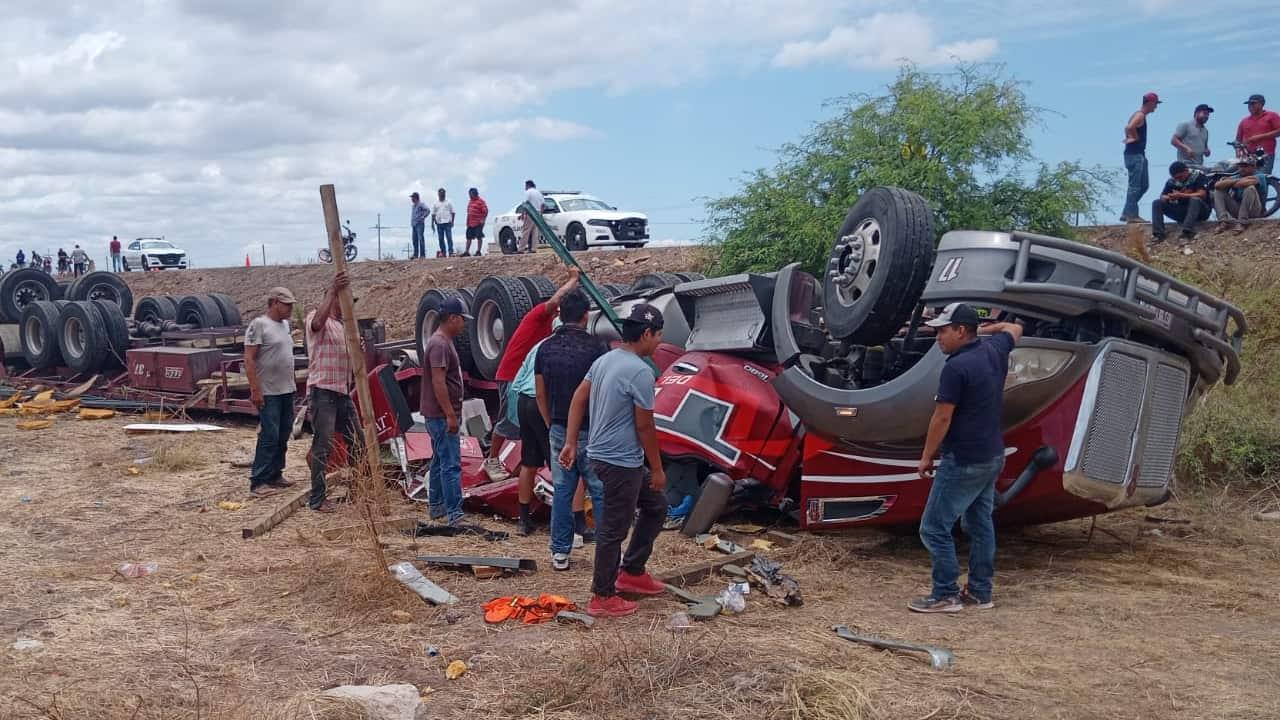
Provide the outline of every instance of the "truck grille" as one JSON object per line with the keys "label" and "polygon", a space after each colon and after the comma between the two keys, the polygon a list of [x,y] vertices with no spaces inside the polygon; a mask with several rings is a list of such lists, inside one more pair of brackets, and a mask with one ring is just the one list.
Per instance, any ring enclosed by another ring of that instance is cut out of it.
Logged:
{"label": "truck grille", "polygon": [[1174,463],[1188,384],[1188,376],[1185,370],[1160,363],[1156,369],[1154,387],[1149,401],[1151,406],[1148,418],[1145,447],[1142,455],[1137,484],[1141,487],[1163,487],[1170,479]]}
{"label": "truck grille", "polygon": [[1145,389],[1147,364],[1143,359],[1113,351],[1106,356],[1097,393],[1097,400],[1086,440],[1081,466],[1085,477],[1119,486],[1125,484],[1139,418],[1142,412],[1142,402],[1136,401],[1135,390]]}

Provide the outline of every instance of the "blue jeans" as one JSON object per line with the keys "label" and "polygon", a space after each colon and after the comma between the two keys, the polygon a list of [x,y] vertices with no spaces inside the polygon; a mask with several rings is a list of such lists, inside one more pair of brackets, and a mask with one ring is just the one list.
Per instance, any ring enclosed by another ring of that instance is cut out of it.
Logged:
{"label": "blue jeans", "polygon": [[932,596],[936,598],[955,597],[960,591],[958,580],[960,573],[952,532],[957,519],[961,520],[962,530],[971,537],[968,585],[972,594],[983,601],[991,599],[996,544],[992,517],[995,482],[1004,464],[1004,457],[1000,456],[983,463],[959,465],[952,454],[946,454],[938,465],[921,522],[920,538],[932,557]]}
{"label": "blue jeans", "polygon": [[561,424],[553,424],[549,429],[551,456],[549,460],[553,476],[554,492],[552,508],[550,550],[553,554],[560,553],[568,554],[572,548],[575,525],[572,508],[572,501],[580,482],[585,481],[591,499],[593,515],[596,527],[600,527],[604,505],[604,492],[602,482],[591,469],[586,450],[588,435],[586,430],[580,431],[578,438],[578,452],[573,468],[566,470],[558,462],[559,455],[565,444],[567,427]]}
{"label": "blue jeans", "polygon": [[120,253],[111,253],[111,259],[114,272],[122,272],[122,259]]}
{"label": "blue jeans", "polygon": [[454,251],[453,247],[452,232],[453,222],[447,223],[437,223],[436,227],[438,238],[439,251],[446,255],[452,255]]}
{"label": "blue jeans", "polygon": [[413,249],[412,258],[418,258],[425,257],[425,223],[416,223],[412,225],[412,241]]}
{"label": "blue jeans", "polygon": [[1126,169],[1128,173],[1128,186],[1126,199],[1122,214],[1123,218],[1139,217],[1138,203],[1149,188],[1149,178],[1147,157],[1143,154],[1124,154],[1124,160]]}
{"label": "blue jeans", "polygon": [[272,482],[279,478],[285,466],[287,445],[292,429],[294,410],[294,393],[264,396],[264,403],[259,412],[259,432],[250,477],[250,490],[262,484]]}
{"label": "blue jeans", "polygon": [[432,458],[429,468],[428,493],[428,503],[432,517],[445,517],[451,526],[463,518],[460,457],[460,437],[458,433],[448,433],[448,421],[444,418],[425,418],[425,425],[432,442]]}

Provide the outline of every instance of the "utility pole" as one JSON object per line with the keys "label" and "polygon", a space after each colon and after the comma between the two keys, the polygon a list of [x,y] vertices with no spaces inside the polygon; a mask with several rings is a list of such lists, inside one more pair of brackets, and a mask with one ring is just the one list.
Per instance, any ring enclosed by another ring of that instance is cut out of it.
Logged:
{"label": "utility pole", "polygon": [[377,213],[377,224],[368,228],[377,230],[377,259],[382,261],[381,248],[381,231],[385,229],[404,229],[408,226],[383,226],[381,223],[381,214]]}

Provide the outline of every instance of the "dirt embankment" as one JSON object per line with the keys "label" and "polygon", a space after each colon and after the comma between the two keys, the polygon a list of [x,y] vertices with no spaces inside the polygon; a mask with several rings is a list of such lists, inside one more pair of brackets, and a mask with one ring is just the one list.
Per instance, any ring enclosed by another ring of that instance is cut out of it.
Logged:
{"label": "dirt embankment", "polygon": [[[350,265],[351,284],[358,299],[358,316],[380,318],[386,323],[388,338],[411,337],[418,299],[432,287],[474,287],[485,277],[497,275],[542,275],[558,282],[565,277],[563,267],[554,253],[542,252],[534,255],[392,261],[360,261]],[[123,274],[136,299],[149,295],[180,295],[214,292],[226,293],[235,298],[246,320],[265,311],[267,290],[275,286],[288,287],[306,309],[319,303],[334,271],[330,265],[312,264],[204,269]],[[680,247],[610,252],[589,252],[578,255],[579,262],[596,283],[628,283],[639,276],[653,271],[704,271],[709,255],[704,247]]]}

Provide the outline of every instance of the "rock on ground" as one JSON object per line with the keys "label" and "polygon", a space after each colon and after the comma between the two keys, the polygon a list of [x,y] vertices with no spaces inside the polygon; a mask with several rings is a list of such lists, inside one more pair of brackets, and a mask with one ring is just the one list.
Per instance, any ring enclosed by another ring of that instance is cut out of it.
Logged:
{"label": "rock on ground", "polygon": [[381,686],[340,686],[324,691],[321,697],[339,700],[359,705],[369,720],[425,720],[428,716],[417,687],[409,684],[398,684]]}

